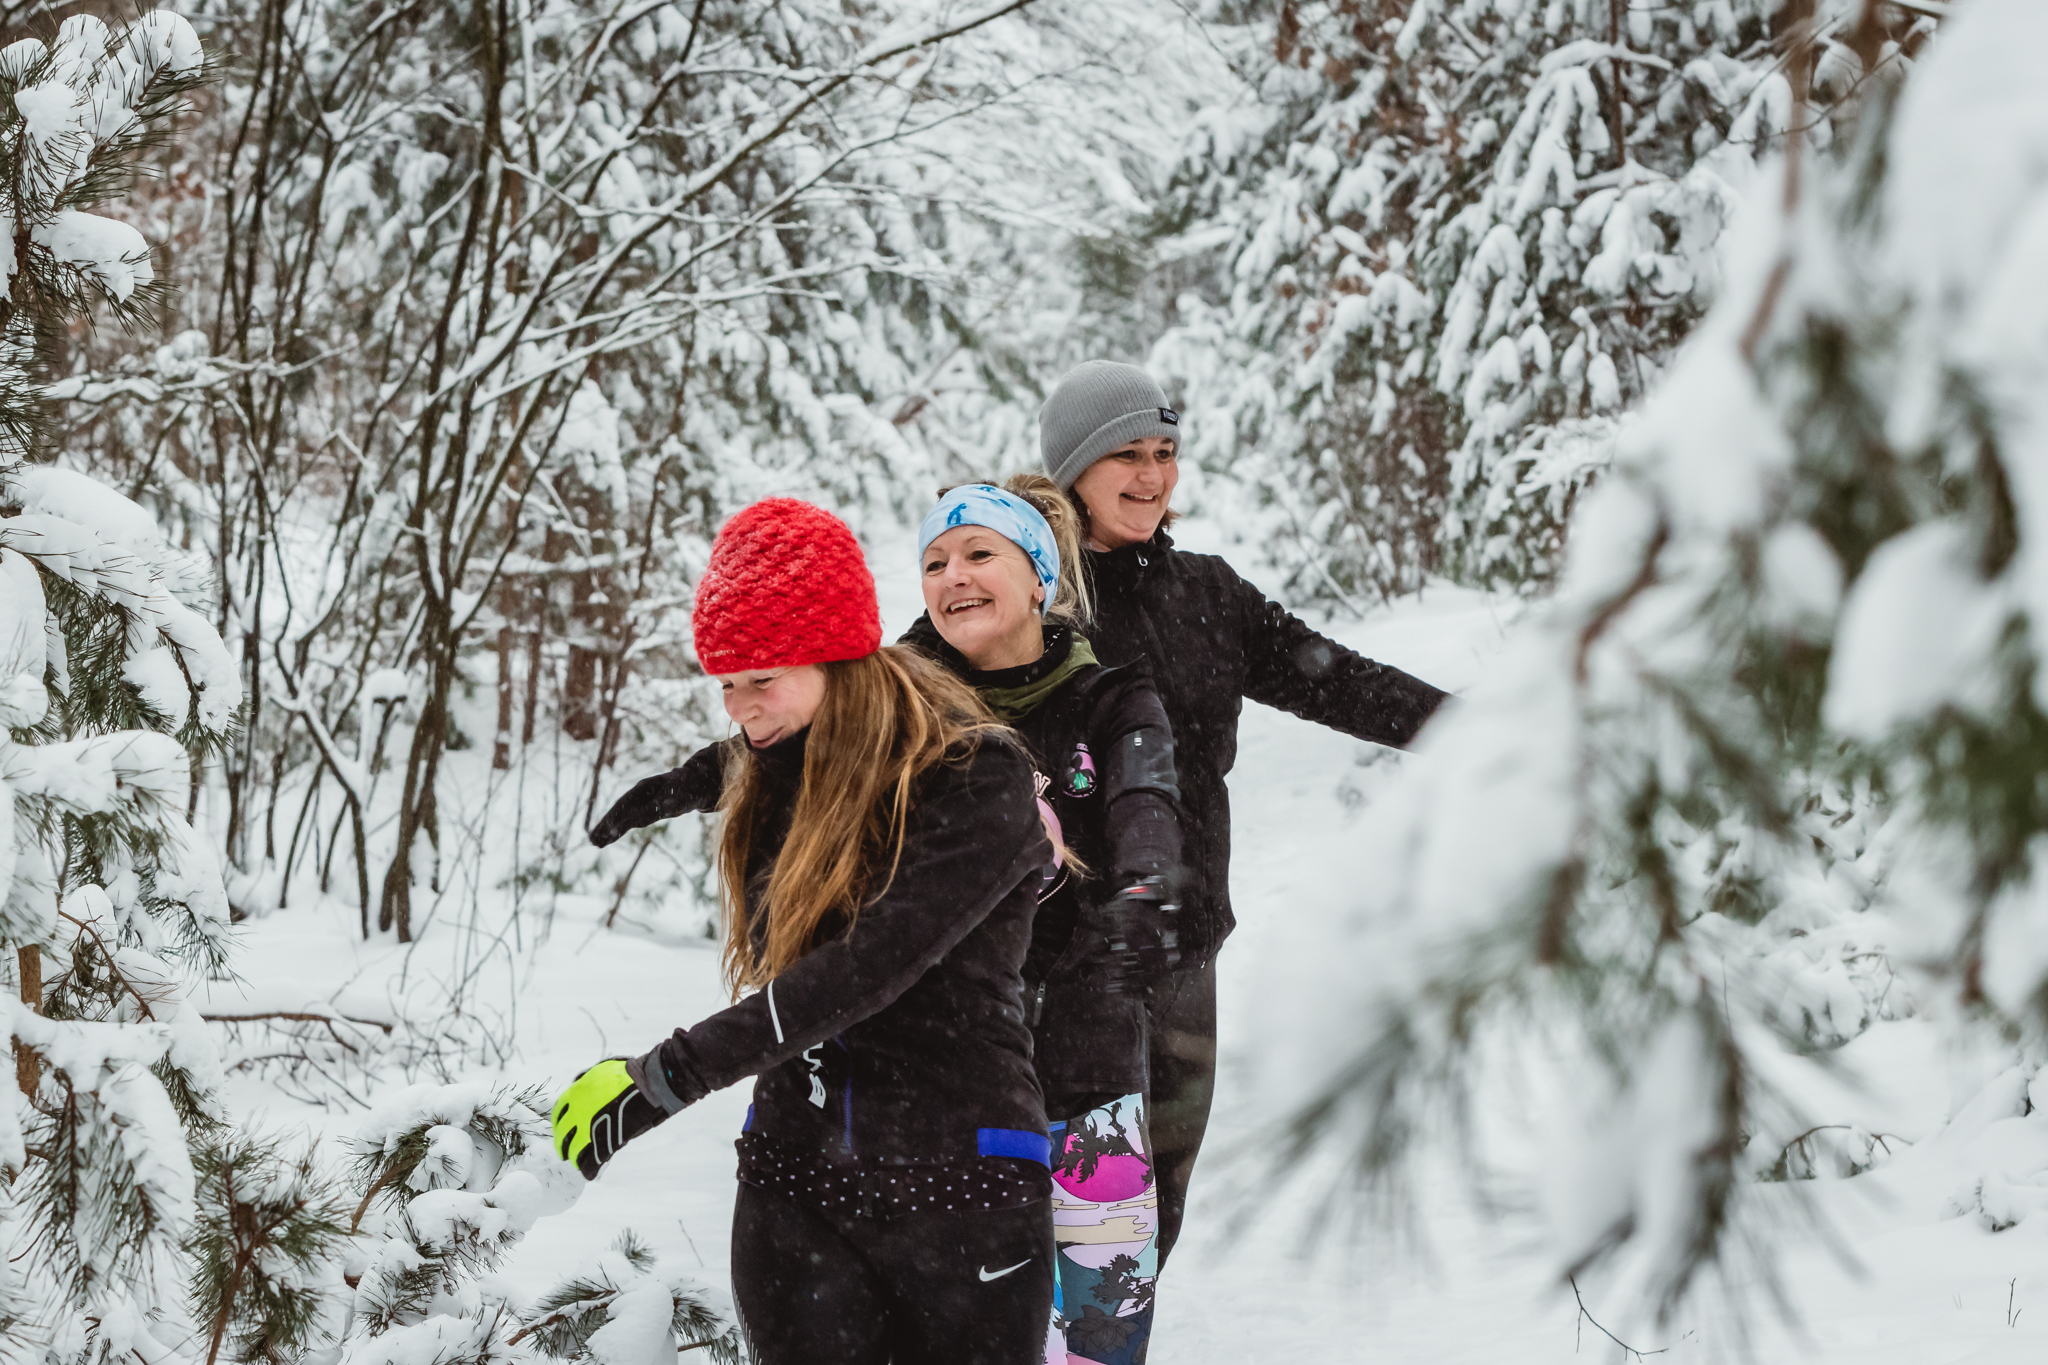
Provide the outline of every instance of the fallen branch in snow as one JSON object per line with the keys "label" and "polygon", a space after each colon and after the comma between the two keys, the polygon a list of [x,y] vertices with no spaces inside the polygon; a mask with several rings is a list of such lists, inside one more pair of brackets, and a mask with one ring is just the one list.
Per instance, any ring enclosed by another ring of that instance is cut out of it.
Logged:
{"label": "fallen branch in snow", "polygon": [[249,1022],[279,1019],[294,1021],[319,1022],[332,1026],[335,1020],[381,1029],[387,1036],[393,1032],[394,1025],[389,1022],[344,1015],[289,1011],[273,1011],[260,1013],[240,1014],[206,1014],[201,1016],[208,1022]]}
{"label": "fallen branch in snow", "polygon": [[[1573,1290],[1579,1313],[1579,1323],[1590,1322],[1605,1336],[1623,1351],[1625,1360],[1632,1355],[1637,1361],[1645,1360],[1647,1356],[1665,1353],[1670,1348],[1659,1348],[1647,1351],[1635,1348],[1622,1341],[1595,1319],[1586,1307],[1574,1277],[1568,1276],[1568,1282]],[[1575,1340],[1575,1353],[1578,1346]]]}

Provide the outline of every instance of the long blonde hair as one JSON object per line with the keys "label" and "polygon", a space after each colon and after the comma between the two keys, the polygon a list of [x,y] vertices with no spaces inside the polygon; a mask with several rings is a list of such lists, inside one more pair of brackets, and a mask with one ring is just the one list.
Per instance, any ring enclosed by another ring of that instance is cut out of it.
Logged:
{"label": "long blonde hair", "polygon": [[849,930],[863,908],[885,893],[900,864],[914,787],[920,775],[941,762],[965,759],[990,734],[1004,732],[969,686],[913,648],[888,645],[861,659],[823,664],[825,692],[811,725],[788,836],[770,871],[757,914],[765,917],[765,935],[757,951],[747,900],[747,870],[763,808],[761,767],[750,751],[729,769],[723,802],[726,813],[717,860],[725,933],[722,960],[726,985],[734,993],[763,986],[809,951],[822,925],[836,915]]}
{"label": "long blonde hair", "polygon": [[[1043,516],[1052,532],[1060,560],[1060,570],[1046,618],[1079,629],[1085,627],[1093,618],[1093,598],[1084,555],[1085,513],[1044,474],[1026,472],[1003,481],[977,480],[973,482],[1001,488],[1029,503]],[[940,498],[952,491],[953,485],[939,489]]]}

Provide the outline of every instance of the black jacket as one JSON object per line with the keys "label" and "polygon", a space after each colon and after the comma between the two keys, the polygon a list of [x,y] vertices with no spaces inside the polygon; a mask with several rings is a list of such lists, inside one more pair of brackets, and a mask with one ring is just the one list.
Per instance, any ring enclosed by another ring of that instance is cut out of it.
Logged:
{"label": "black jacket", "polygon": [[[1088,973],[1089,957],[1107,952],[1104,939],[1076,932],[1086,911],[1115,893],[1125,878],[1160,876],[1179,881],[1181,858],[1173,734],[1157,692],[1142,662],[1117,667],[1093,666],[1079,669],[1033,710],[1010,721],[1033,757],[1066,845],[1088,871],[1063,870],[1041,901],[1025,972],[1027,1016],[1033,1025],[1034,1060],[1051,1118],[1069,1118],[1146,1087],[1147,1036],[1142,998],[1105,993]],[[1067,661],[1074,638],[1066,628],[1048,628],[1046,652],[1032,664],[1006,670],[976,671],[922,618],[905,638],[980,690],[1017,688],[1050,676]]]}
{"label": "black jacket", "polygon": [[[684,1105],[750,1075],[758,1076],[747,1126],[787,1147],[833,1160],[888,1165],[967,1162],[981,1154],[1045,1158],[1047,1126],[1024,1018],[1022,972],[1049,846],[1037,813],[1030,762],[1013,743],[986,739],[969,758],[932,769],[917,791],[900,863],[889,889],[861,912],[850,933],[827,927],[814,947],[763,990],[669,1038],[653,1054],[669,1087]],[[801,770],[788,771],[791,740],[767,752],[770,798],[757,839],[748,900],[757,906],[765,868],[781,847]],[[722,756],[713,748],[692,758],[704,773],[715,772]]]}
{"label": "black jacket", "polygon": [[1183,889],[1183,947],[1193,953],[1213,952],[1235,925],[1229,899],[1230,819],[1226,777],[1235,763],[1241,702],[1247,697],[1353,736],[1400,748],[1410,742],[1447,694],[1397,669],[1369,660],[1321,635],[1243,580],[1222,558],[1177,551],[1163,529],[1144,545],[1088,554],[1096,598],[1096,618],[1086,633],[1106,665],[1147,658],[1174,735],[1188,879]]}

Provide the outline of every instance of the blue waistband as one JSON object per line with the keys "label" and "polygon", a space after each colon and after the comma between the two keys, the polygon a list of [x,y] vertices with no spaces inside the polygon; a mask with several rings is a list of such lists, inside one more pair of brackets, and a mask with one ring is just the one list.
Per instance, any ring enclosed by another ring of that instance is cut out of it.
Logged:
{"label": "blue waistband", "polygon": [[1051,1140],[1047,1137],[1030,1131],[995,1128],[979,1128],[977,1132],[977,1150],[979,1155],[1020,1158],[1051,1168]]}
{"label": "blue waistband", "polygon": [[[1029,1160],[1050,1168],[1051,1164],[1052,1142],[1050,1138],[1030,1131],[996,1128],[978,1128],[977,1133],[977,1154],[981,1156],[1011,1157]],[[749,1105],[742,1132],[753,1130],[755,1115],[754,1106]]]}

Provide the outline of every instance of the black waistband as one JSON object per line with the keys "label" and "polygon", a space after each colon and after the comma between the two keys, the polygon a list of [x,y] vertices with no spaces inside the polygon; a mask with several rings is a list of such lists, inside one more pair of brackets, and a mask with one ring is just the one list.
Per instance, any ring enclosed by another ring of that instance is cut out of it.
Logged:
{"label": "black waistband", "polygon": [[743,1183],[784,1196],[831,1216],[885,1218],[932,1212],[969,1212],[1023,1207],[1050,1196],[1050,1174],[1045,1165],[1027,1157],[989,1155],[968,1162],[885,1166],[859,1162],[834,1163],[813,1152],[790,1148],[763,1134],[748,1132],[737,1138],[738,1177]]}

